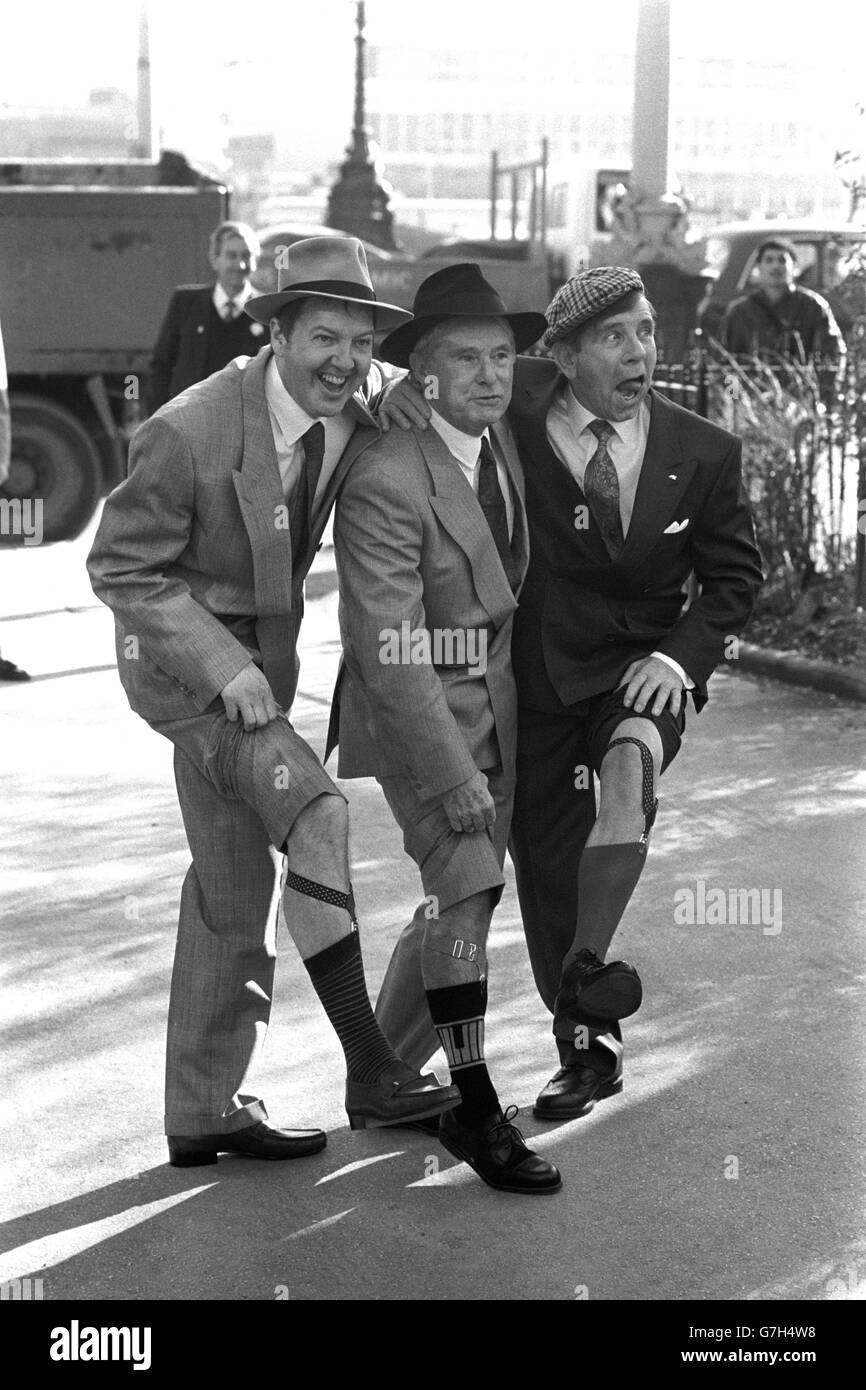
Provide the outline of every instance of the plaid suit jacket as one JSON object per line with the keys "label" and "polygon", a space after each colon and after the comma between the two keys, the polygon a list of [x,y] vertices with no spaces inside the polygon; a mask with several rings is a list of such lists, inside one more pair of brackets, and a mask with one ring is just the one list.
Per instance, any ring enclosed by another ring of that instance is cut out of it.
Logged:
{"label": "plaid suit jacket", "polygon": [[[297,680],[296,644],[303,610],[303,582],[317,550],[336,492],[358,454],[379,432],[360,392],[344,408],[357,424],[316,511],[306,554],[293,557],[289,527],[275,522],[285,503],[264,390],[265,371],[273,353],[268,345],[254,358],[240,359],[172,401],[141,426],[133,438],[129,477],[108,497],[87,565],[95,593],[115,612],[118,671],[132,709],[150,721],[183,718],[204,710],[248,661],[259,657],[255,623],[263,617],[277,620],[287,656],[293,656]],[[367,384],[373,392],[380,390],[381,378],[375,363]]]}

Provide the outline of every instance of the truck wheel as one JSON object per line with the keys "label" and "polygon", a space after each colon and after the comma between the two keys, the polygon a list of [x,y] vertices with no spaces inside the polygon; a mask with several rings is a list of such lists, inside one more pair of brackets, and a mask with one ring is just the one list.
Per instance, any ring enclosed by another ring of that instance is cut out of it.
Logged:
{"label": "truck wheel", "polygon": [[[31,536],[38,514],[23,504],[41,500],[41,538],[45,542],[72,539],[81,532],[93,514],[101,494],[102,470],[97,447],[78,418],[62,404],[39,396],[13,393],[10,397],[11,421],[11,460],[9,476],[0,493],[6,499],[21,499],[23,520]],[[21,544],[20,525],[3,526],[0,543]],[[14,522],[14,510],[8,507],[5,511]]]}

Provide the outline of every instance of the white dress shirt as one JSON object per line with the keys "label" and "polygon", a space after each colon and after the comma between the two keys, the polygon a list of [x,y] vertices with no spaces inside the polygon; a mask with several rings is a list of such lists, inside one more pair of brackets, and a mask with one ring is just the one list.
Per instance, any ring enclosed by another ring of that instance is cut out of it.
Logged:
{"label": "white dress shirt", "polygon": [[231,301],[235,306],[233,318],[237,318],[247,301],[254,293],[251,283],[247,282],[243,290],[235,296],[229,296],[217,280],[214,287],[212,301],[219,317],[225,319],[225,306]]}
{"label": "white dress shirt", "polygon": [[[265,372],[265,393],[283,489],[287,502],[291,506],[297,491],[304,462],[302,435],[317,421],[303,410],[283,386],[277,367],[276,360],[272,358]],[[314,521],[327,485],[355,428],[355,422],[342,412],[336,416],[319,418],[325,430],[325,445],[324,458],[313,504]]]}
{"label": "white dress shirt", "polygon": [[496,461],[497,475],[505,504],[509,539],[513,533],[514,509],[508,472],[503,462],[498,455],[487,428],[481,436],[469,435],[453,426],[431,407],[431,423],[477,495],[480,467],[481,439],[487,439]]}
{"label": "white dress shirt", "polygon": [[[588,426],[599,417],[584,409],[567,384],[556,395],[548,412],[546,427],[548,440],[554,452],[583,490],[586,466],[598,447],[599,440]],[[645,398],[637,415],[629,420],[618,422],[609,421],[613,432],[607,442],[607,449],[616,470],[619,485],[621,522],[624,538],[628,532],[649,431],[650,406]],[[686,689],[694,689],[694,683],[676,660],[655,650],[652,655],[671,666],[683,682]]]}

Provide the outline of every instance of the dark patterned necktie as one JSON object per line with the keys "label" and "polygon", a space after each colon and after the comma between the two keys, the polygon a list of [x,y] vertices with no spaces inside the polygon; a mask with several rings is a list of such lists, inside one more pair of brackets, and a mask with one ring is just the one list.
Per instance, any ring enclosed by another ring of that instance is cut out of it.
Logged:
{"label": "dark patterned necktie", "polygon": [[325,442],[324,425],[317,421],[302,436],[304,461],[292,508],[290,523],[294,569],[298,565],[307,549],[312,529],[313,506],[323,462]]}
{"label": "dark patterned necktie", "polygon": [[496,461],[489,442],[486,438],[481,438],[480,463],[477,497],[491,532],[501,561],[513,592],[518,586],[518,572],[511,548],[508,532],[506,503],[499,483]]}
{"label": "dark patterned necktie", "polygon": [[613,560],[618,557],[624,543],[620,512],[619,483],[615,467],[607,448],[607,442],[615,432],[613,427],[606,421],[598,419],[590,423],[589,428],[598,440],[598,447],[586,466],[583,490],[602,535],[607,550]]}

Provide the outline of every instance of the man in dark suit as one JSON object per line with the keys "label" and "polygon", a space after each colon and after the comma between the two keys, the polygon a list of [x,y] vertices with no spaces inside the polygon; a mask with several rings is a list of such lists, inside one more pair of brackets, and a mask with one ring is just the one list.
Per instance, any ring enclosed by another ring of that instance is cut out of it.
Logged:
{"label": "man in dark suit", "polygon": [[[654,313],[636,272],[613,266],[583,271],[564,285],[548,308],[545,343],[555,362],[527,361],[513,396],[511,417],[527,476],[530,564],[515,625],[513,655],[520,705],[516,800],[511,846],[532,967],[540,993],[552,1012],[561,1067],[536,1100],[536,1115],[556,1120],[588,1113],[595,1101],[622,1089],[622,1044],[619,1021],[639,1008],[643,991],[636,971],[625,962],[604,959],[645,863],[659,777],[679,751],[688,690],[698,711],[707,700],[706,682],[747,619],[763,576],[741,478],[741,444],[734,436],[650,390],[655,361]],[[700,593],[687,608],[682,590],[693,573]],[[597,815],[592,773],[600,778],[600,807]]]}
{"label": "man in dark suit", "polygon": [[241,222],[227,221],[216,226],[210,238],[209,259],[216,276],[215,284],[180,286],[174,292],[152,355],[149,392],[151,413],[173,397],[222,368],[238,356],[254,356],[268,340],[265,326],[243,312],[247,302],[254,294],[250,279],[261,250],[253,229]]}
{"label": "man in dark suit", "polygon": [[[638,274],[619,266],[582,271],[564,285],[548,308],[544,343],[555,360],[519,358],[509,416],[525,473],[530,560],[515,622],[512,651],[519,703],[516,798],[510,843],[531,963],[539,992],[552,1013],[561,1066],[536,1101],[535,1114],[548,1119],[576,1118],[622,1087],[622,1042],[619,1021],[639,1008],[643,987],[632,965],[604,958],[643,868],[656,807],[656,783],[680,747],[687,689],[698,711],[707,700],[706,681],[749,616],[762,575],[741,477],[741,444],[734,436],[650,390],[655,361],[655,315]],[[694,573],[700,595],[685,608],[683,588]],[[598,815],[592,774],[601,781]]]}
{"label": "man in dark suit", "polygon": [[119,673],[132,709],[173,743],[177,790],[193,860],[183,886],[168,1021],[165,1124],[171,1163],[181,1167],[208,1164],[227,1151],[269,1159],[289,1159],[316,1152],[326,1144],[321,1131],[287,1132],[269,1128],[264,1104],[247,1082],[267,1029],[273,987],[279,867],[285,920],[347,1058],[346,1107],[353,1128],[431,1116],[459,1103],[459,1090],[437,1086],[397,1059],[374,1019],[368,1000],[349,874],[347,809],[344,797],[288,719],[298,680],[297,642],[303,609],[303,585],[340,484],[360,453],[379,434],[366,401],[383,383],[372,357],[373,333],[409,320],[408,312],[376,300],[360,240],[328,237],[298,241],[280,272],[278,292],[252,300],[247,310],[270,329],[270,345],[256,356],[234,362],[155,414],[134,435],[130,475],[108,498],[88,563],[94,591],[114,610]]}

